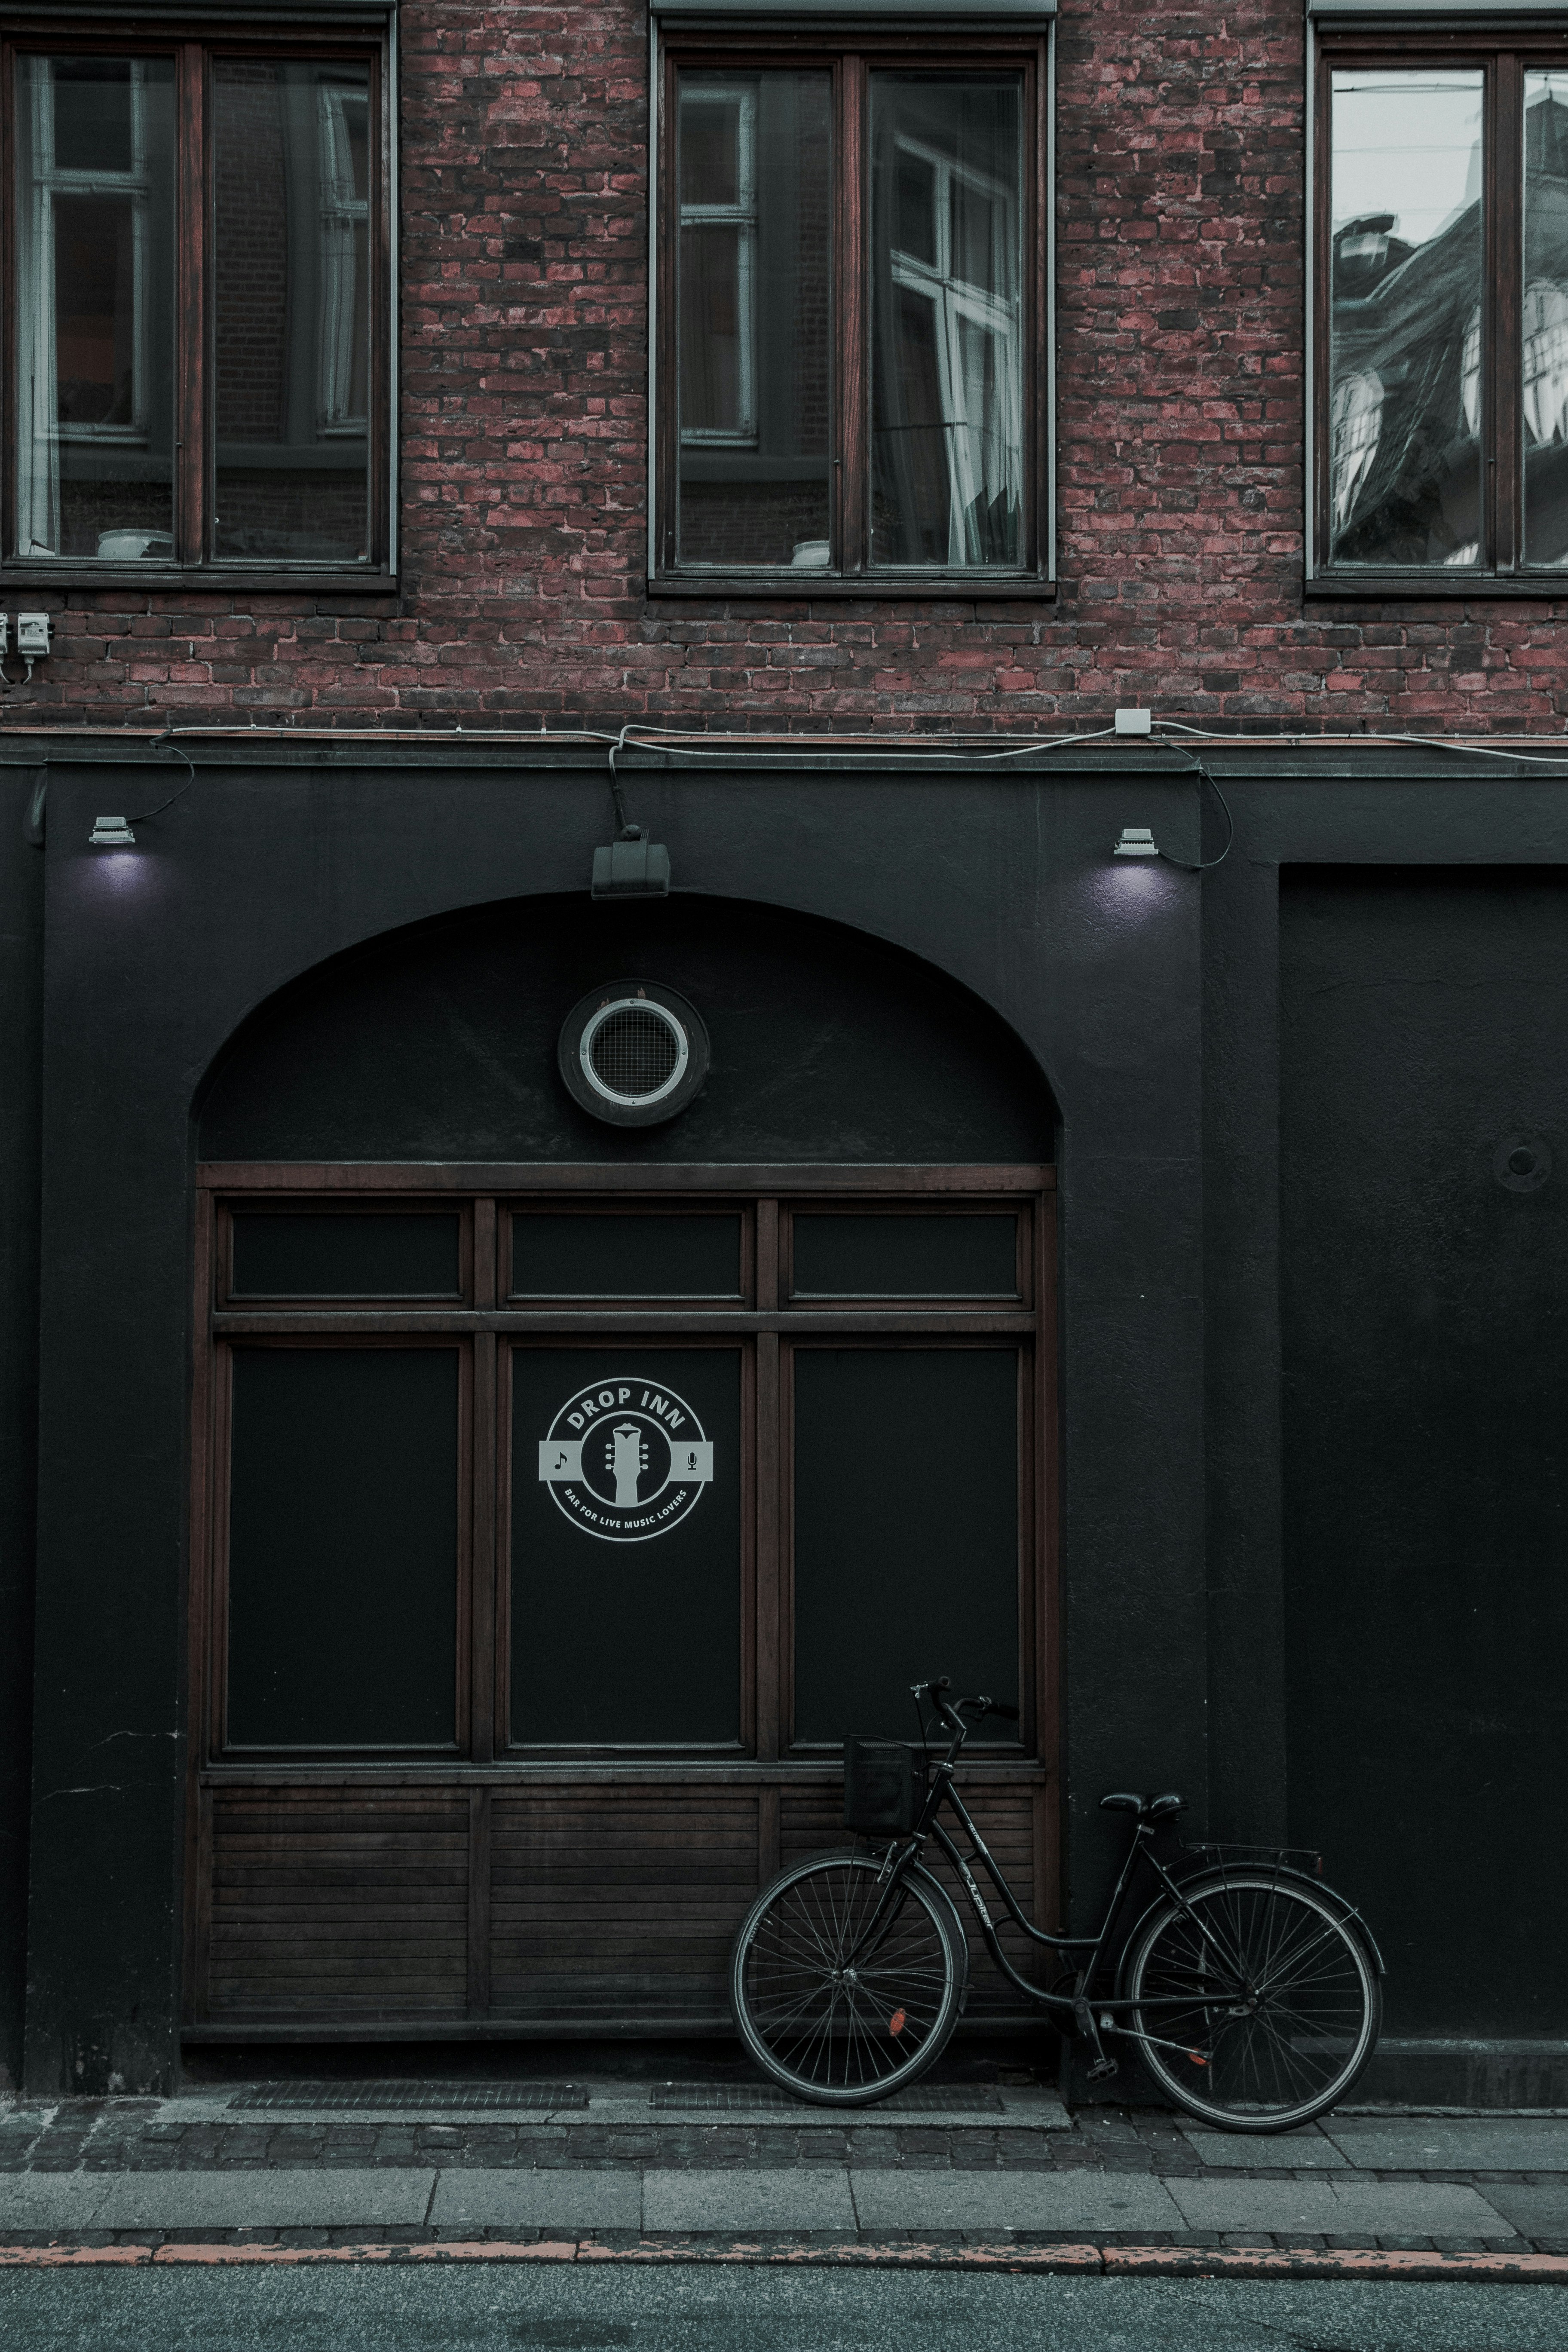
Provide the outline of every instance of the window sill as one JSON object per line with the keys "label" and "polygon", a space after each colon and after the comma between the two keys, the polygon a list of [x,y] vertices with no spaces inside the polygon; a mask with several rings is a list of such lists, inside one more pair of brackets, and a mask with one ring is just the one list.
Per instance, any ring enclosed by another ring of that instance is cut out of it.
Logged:
{"label": "window sill", "polygon": [[1308,598],[1384,603],[1391,602],[1520,599],[1568,603],[1568,570],[1560,574],[1530,573],[1511,575],[1374,572],[1316,575],[1304,582],[1304,593]]}
{"label": "window sill", "polygon": [[0,586],[15,593],[116,593],[138,591],[164,597],[264,593],[281,596],[322,594],[391,597],[400,593],[397,575],[372,572],[286,571],[252,566],[155,569],[147,565],[29,564],[0,563]]}
{"label": "window sill", "polygon": [[650,600],[673,599],[725,603],[742,600],[796,604],[830,601],[947,603],[1055,601],[1057,584],[1037,574],[898,573],[849,575],[782,569],[772,576],[685,573],[654,575],[647,580],[647,593]]}

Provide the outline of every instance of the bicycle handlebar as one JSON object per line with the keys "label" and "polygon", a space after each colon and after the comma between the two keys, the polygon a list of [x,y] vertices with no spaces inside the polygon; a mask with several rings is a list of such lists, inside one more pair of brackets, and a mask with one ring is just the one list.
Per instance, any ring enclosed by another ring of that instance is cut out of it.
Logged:
{"label": "bicycle handlebar", "polygon": [[989,1715],[1009,1722],[1020,1721],[1020,1711],[1017,1706],[995,1701],[982,1695],[948,1701],[942,1695],[951,1688],[950,1677],[942,1676],[910,1687],[918,1699],[928,1699],[933,1702],[941,1714],[960,1724],[963,1711],[972,1711],[979,1720]]}

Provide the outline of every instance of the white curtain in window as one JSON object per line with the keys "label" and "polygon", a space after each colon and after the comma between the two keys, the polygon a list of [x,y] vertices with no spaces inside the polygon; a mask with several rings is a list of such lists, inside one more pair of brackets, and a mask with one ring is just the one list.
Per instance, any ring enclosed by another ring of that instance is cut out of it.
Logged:
{"label": "white curtain in window", "polygon": [[318,129],[321,158],[321,423],[329,430],[363,430],[365,415],[364,291],[359,280],[367,265],[368,193],[355,176],[355,144],[363,154],[368,105],[361,94],[325,87],[318,91]]}

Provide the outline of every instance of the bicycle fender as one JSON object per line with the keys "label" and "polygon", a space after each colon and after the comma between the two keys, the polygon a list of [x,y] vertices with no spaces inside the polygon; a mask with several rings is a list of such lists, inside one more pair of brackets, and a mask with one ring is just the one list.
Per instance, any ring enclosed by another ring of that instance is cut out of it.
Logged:
{"label": "bicycle fender", "polygon": [[[1323,1880],[1289,1868],[1268,1870],[1268,1876],[1307,1889],[1328,1900],[1343,1922],[1353,1923],[1356,1932],[1363,1941],[1379,1978],[1385,1976],[1386,1970],[1380,1949],[1370,1927],[1357,1906]],[[1216,1874],[1211,1870],[1203,1874],[1205,1880]]]}
{"label": "bicycle fender", "polygon": [[[1271,1883],[1291,1885],[1326,1899],[1342,1923],[1352,1923],[1380,1979],[1386,1975],[1384,1960],[1373,1937],[1358,1909],[1331,1886],[1307,1874],[1286,1868],[1276,1870],[1265,1864],[1241,1866],[1250,1872],[1267,1876]],[[1157,1912],[1170,1905],[1173,1899],[1168,1890],[1162,1890],[1135,1921],[1122,1941],[1117,1965],[1116,1989],[1120,1995],[1124,1990],[1127,1956],[1134,1948],[1145,1925]],[[1221,1889],[1228,1883],[1224,1871],[1209,1867],[1192,1877],[1175,1881],[1181,1894],[1187,1897]]]}

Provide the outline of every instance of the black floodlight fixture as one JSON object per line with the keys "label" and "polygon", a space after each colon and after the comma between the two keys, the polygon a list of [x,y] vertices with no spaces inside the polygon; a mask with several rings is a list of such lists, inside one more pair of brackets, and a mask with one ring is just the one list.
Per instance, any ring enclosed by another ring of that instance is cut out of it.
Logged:
{"label": "black floodlight fixture", "polygon": [[590,895],[595,898],[661,898],[668,895],[670,885],[670,865],[668,848],[647,839],[640,827],[634,824],[619,828],[613,844],[595,849]]}
{"label": "black floodlight fixture", "polygon": [[1143,827],[1124,826],[1112,854],[1118,857],[1158,857],[1161,854],[1151,829]]}
{"label": "black floodlight fixture", "polygon": [[99,814],[89,836],[89,845],[120,847],[135,845],[135,834],[124,814]]}
{"label": "black floodlight fixture", "polygon": [[595,850],[590,894],[595,899],[666,898],[670,889],[670,864],[667,847],[648,840],[642,827],[627,821],[621,785],[615,766],[617,745],[612,744],[609,754],[609,782],[616,822],[614,842]]}

